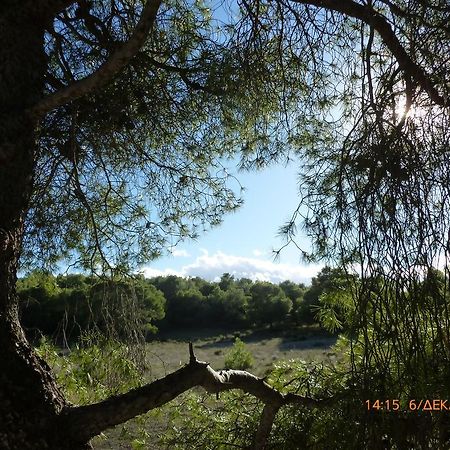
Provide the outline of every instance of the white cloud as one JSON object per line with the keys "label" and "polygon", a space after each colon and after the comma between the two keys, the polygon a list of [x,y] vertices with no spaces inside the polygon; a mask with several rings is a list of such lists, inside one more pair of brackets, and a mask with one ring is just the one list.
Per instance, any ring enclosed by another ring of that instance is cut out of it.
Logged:
{"label": "white cloud", "polygon": [[185,276],[183,273],[170,268],[167,268],[163,270],[156,269],[151,267],[143,267],[141,271],[146,278],[150,278],[160,276],[166,276],[170,275]]}
{"label": "white cloud", "polygon": [[258,249],[254,249],[252,252],[253,256],[258,257],[260,257],[264,255],[265,253],[262,251]]}
{"label": "white cloud", "polygon": [[208,280],[218,280],[223,273],[227,272],[238,278],[249,278],[253,280],[270,281],[274,283],[278,283],[285,280],[290,280],[296,282],[310,283],[312,277],[316,275],[323,266],[319,265],[307,265],[279,263],[267,259],[230,255],[219,251],[211,255],[204,249],[201,255],[197,257],[193,263],[183,266],[180,272],[170,269],[166,269],[162,271],[149,268],[144,269],[144,275],[149,276],[166,275],[173,274],[181,276],[190,277],[198,276]]}
{"label": "white cloud", "polygon": [[182,249],[176,249],[176,248],[171,252],[174,257],[189,257],[190,255],[186,250]]}

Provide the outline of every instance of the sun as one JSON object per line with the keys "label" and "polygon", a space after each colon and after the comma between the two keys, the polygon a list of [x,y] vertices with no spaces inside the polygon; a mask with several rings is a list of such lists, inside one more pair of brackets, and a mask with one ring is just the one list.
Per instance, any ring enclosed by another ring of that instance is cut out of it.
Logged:
{"label": "sun", "polygon": [[400,94],[396,99],[394,110],[395,121],[398,122],[402,121],[406,119],[419,119],[424,117],[426,113],[425,109],[413,103],[408,102],[407,96],[404,94]]}

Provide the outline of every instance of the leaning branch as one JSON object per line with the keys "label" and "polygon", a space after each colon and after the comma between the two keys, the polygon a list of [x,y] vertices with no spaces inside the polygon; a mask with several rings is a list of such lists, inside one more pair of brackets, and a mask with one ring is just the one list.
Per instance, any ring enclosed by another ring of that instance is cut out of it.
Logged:
{"label": "leaning branch", "polygon": [[184,392],[196,386],[200,386],[211,393],[217,393],[228,390],[239,389],[256,397],[265,404],[258,431],[255,437],[254,449],[264,449],[271,430],[276,413],[281,406],[294,403],[310,407],[327,404],[329,400],[317,400],[295,394],[282,394],[261,379],[245,371],[237,370],[226,370],[216,371],[210,367],[208,363],[196,360],[192,345],[190,344],[190,356],[189,363],[175,372],[142,387],[130,391],[124,394],[111,397],[102,402],[84,406],[67,408],[62,414],[61,419],[66,430],[73,430],[74,437],[83,442],[99,434],[107,428],[120,424],[134,417],[166,404]]}
{"label": "leaning branch", "polygon": [[142,12],[140,19],[128,41],[119,46],[103,64],[93,73],[84,78],[79,80],[60,90],[46,96],[29,111],[32,116],[36,118],[40,118],[50,111],[85,95],[99,88],[112,80],[114,76],[122,70],[136,54],[143,45],[155,21],[157,12],[162,0],[148,0]]}
{"label": "leaning branch", "polygon": [[450,105],[450,100],[441,95],[435,87],[430,78],[423,68],[413,61],[411,57],[406,51],[394,32],[392,28],[385,17],[369,6],[360,4],[352,0],[292,0],[293,2],[303,4],[319,7],[338,12],[343,14],[360,20],[373,28],[380,36],[397,61],[400,67],[407,76],[416,81],[419,86],[427,93],[432,101],[438,105],[446,107]]}

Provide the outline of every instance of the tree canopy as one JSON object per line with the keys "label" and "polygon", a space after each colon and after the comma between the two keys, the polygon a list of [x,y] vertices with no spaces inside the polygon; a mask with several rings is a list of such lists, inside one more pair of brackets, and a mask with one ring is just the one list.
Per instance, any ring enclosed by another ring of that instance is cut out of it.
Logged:
{"label": "tree canopy", "polygon": [[[448,124],[448,10],[444,1],[388,2],[284,1],[223,4],[217,11],[202,2],[148,2],[144,8],[141,3],[86,1],[73,2],[56,15],[44,38],[48,64],[45,79],[46,97],[32,109],[42,120],[39,132],[40,147],[33,198],[27,221],[23,259],[53,262],[59,257],[71,257],[87,267],[105,263],[119,267],[151,260],[167,247],[219,221],[224,213],[240,205],[239,183],[230,178],[226,160],[239,152],[243,167],[258,166],[299,153],[303,166],[303,203],[312,208],[305,220],[320,253],[338,240],[331,231],[341,230],[354,240],[356,226],[375,236],[378,230],[384,234],[394,208],[410,223],[408,195],[415,185],[429,184],[433,193],[442,183],[434,168],[443,166]],[[378,222],[360,226],[356,215],[369,216]],[[357,199],[368,197],[362,212]],[[333,220],[327,205],[340,212]],[[430,147],[438,156],[430,159]],[[426,179],[432,170],[434,179]]]}
{"label": "tree canopy", "polygon": [[[273,35],[262,45],[249,36],[244,40],[245,17],[240,18],[235,25],[219,22],[202,2],[172,2],[158,6],[158,2],[148,2],[142,14],[149,8],[158,12],[150,34],[125,68],[89,95],[76,94],[60,103],[58,95],[94,78],[121,50],[139,18],[140,3],[79,1],[58,15],[44,37],[48,61],[45,90],[53,108],[43,119],[39,133],[40,147],[34,192],[27,221],[23,260],[32,262],[38,260],[51,264],[59,257],[72,258],[86,268],[104,264],[120,268],[150,260],[182,239],[195,236],[209,225],[217,225],[224,213],[240,205],[240,185],[227,171],[227,159],[242,151],[242,164],[263,164],[284,155],[285,126],[281,119],[282,99],[279,88],[285,75],[301,82],[300,62],[292,50],[280,59],[278,42]],[[297,102],[308,90],[306,86],[289,93],[290,102]],[[36,114],[46,107],[44,102],[36,107]]]}

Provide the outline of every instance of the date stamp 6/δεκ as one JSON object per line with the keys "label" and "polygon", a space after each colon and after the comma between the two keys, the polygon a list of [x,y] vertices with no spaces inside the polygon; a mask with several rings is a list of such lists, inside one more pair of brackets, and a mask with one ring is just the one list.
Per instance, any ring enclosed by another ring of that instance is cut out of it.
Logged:
{"label": "date stamp 6/\u03b4\u03b5\u03ba", "polygon": [[370,411],[430,411],[428,412],[437,411],[450,411],[450,401],[442,399],[413,399],[409,400],[404,403],[397,399],[376,399],[374,400],[367,400],[364,402],[367,410]]}

